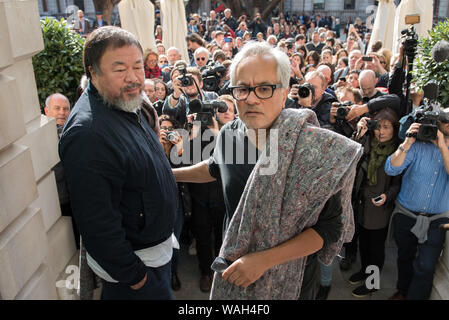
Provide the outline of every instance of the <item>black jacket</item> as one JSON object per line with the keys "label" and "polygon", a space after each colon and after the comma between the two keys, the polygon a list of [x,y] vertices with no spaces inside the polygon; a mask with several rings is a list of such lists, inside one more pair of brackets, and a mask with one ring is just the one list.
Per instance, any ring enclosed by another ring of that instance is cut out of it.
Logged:
{"label": "black jacket", "polygon": [[326,92],[325,91],[322,97],[322,98],[319,102],[316,107],[312,108],[312,109],[316,114],[321,127],[329,127],[331,126],[330,121],[330,110],[333,102],[338,102],[338,101],[335,97],[330,94]]}
{"label": "black jacket", "polygon": [[86,250],[110,276],[121,283],[134,285],[144,278],[146,271],[145,265],[133,251],[157,245],[170,237],[173,231],[173,223],[177,208],[178,190],[170,166],[155,132],[140,111],[136,113],[120,111],[106,106],[94,86],[90,84],[74,107],[66,123],[59,145],[59,154],[63,164],[70,193],[73,215],[78,225]]}

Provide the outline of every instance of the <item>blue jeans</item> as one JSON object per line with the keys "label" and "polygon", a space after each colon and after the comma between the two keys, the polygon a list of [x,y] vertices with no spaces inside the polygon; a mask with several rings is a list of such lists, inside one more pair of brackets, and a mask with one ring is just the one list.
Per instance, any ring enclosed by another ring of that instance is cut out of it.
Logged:
{"label": "blue jeans", "polygon": [[329,266],[324,265],[321,261],[319,261],[321,272],[321,282],[320,280],[321,286],[330,286],[332,281],[333,266],[332,264]]}
{"label": "blue jeans", "polygon": [[170,282],[171,263],[170,262],[158,268],[147,267],[147,281],[140,289],[136,290],[131,289],[129,285],[121,283],[112,283],[102,280],[102,289],[101,300],[173,300],[173,296],[171,291]]}
{"label": "blue jeans", "polygon": [[426,300],[430,297],[436,265],[442,251],[445,239],[445,232],[439,228],[439,224],[444,224],[449,222],[448,218],[437,219],[430,224],[427,235],[428,239],[423,244],[419,244],[415,235],[410,231],[416,222],[416,220],[403,214],[398,213],[393,217],[394,231],[394,236],[398,249],[398,256],[397,260],[398,272],[397,290],[408,299],[413,300]]}

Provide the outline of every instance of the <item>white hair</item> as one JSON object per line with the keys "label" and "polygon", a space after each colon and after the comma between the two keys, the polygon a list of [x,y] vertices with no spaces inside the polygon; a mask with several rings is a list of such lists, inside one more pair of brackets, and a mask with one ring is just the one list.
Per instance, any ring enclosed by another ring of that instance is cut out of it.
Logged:
{"label": "white hair", "polygon": [[210,50],[208,50],[204,47],[200,47],[196,49],[194,53],[194,58],[196,58],[200,53],[205,52],[207,54],[207,58],[209,59],[211,55],[209,51]]}
{"label": "white hair", "polygon": [[231,85],[236,85],[236,71],[239,64],[242,60],[246,58],[251,56],[260,57],[271,57],[276,60],[277,68],[277,75],[279,80],[281,84],[284,89],[289,87],[290,75],[290,61],[288,57],[285,52],[277,48],[273,48],[272,46],[265,42],[257,42],[254,41],[247,43],[235,57],[230,67],[230,81]]}

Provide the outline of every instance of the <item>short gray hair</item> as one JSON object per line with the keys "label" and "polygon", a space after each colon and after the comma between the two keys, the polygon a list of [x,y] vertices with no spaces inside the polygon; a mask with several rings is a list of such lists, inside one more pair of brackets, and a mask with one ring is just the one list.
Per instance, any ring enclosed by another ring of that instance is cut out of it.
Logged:
{"label": "short gray hair", "polygon": [[265,42],[257,42],[253,41],[248,43],[247,43],[235,57],[230,67],[230,81],[231,85],[236,85],[236,71],[238,66],[243,59],[251,56],[266,57],[271,57],[275,59],[277,64],[277,74],[278,78],[281,83],[283,89],[289,88],[290,74],[291,73],[290,66],[290,61],[288,57],[285,52],[277,48],[273,48],[272,46]]}
{"label": "short gray hair", "polygon": [[200,47],[196,49],[194,53],[194,58],[196,58],[197,57],[199,53],[205,52],[207,55],[208,59],[209,59],[211,54],[210,54],[209,50],[208,50],[204,47]]}

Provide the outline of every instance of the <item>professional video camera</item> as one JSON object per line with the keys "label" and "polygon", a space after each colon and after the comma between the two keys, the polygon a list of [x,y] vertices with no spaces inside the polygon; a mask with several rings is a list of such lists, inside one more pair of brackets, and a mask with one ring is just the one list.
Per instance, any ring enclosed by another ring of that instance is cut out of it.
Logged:
{"label": "professional video camera", "polygon": [[443,110],[436,111],[432,111],[433,109],[431,105],[418,108],[415,112],[416,122],[422,124],[419,128],[418,133],[407,133],[406,136],[409,137],[414,137],[422,141],[426,141],[437,140],[438,126],[438,121],[449,123],[449,114],[442,111]]}
{"label": "professional video camera", "polygon": [[438,121],[449,122],[449,114],[442,111],[434,111],[434,107],[431,102],[437,98],[438,94],[439,86],[434,82],[429,82],[424,88],[424,105],[416,109],[414,113],[415,122],[420,123],[421,125],[417,134],[413,134],[407,133],[406,136],[409,137],[414,137],[422,141],[429,141],[437,139],[438,127]]}
{"label": "professional video camera", "polygon": [[192,75],[192,74],[187,73],[185,66],[181,66],[176,69],[182,74],[176,78],[181,81],[181,85],[182,87],[186,87],[191,86],[194,82]]}
{"label": "professional video camera", "polygon": [[222,78],[225,74],[226,72],[226,68],[220,64],[218,62],[217,64],[209,66],[208,66],[202,70],[203,88],[204,90],[218,92],[220,88],[219,87],[220,82]]}
{"label": "professional video camera", "polygon": [[346,116],[348,115],[350,109],[347,107],[352,105],[352,102],[350,101],[346,101],[344,102],[339,104],[336,115],[336,120],[346,120]]}
{"label": "professional video camera", "polygon": [[196,98],[189,103],[189,114],[197,114],[195,120],[201,122],[201,128],[205,128],[214,124],[212,118],[215,114],[215,109],[219,112],[227,112],[227,104],[223,101],[211,100],[213,101],[202,102]]}
{"label": "professional video camera", "polygon": [[312,94],[312,98],[315,94],[315,91],[313,86],[311,84],[307,83],[298,86],[298,96],[301,98],[306,98],[310,96],[310,94]]}

